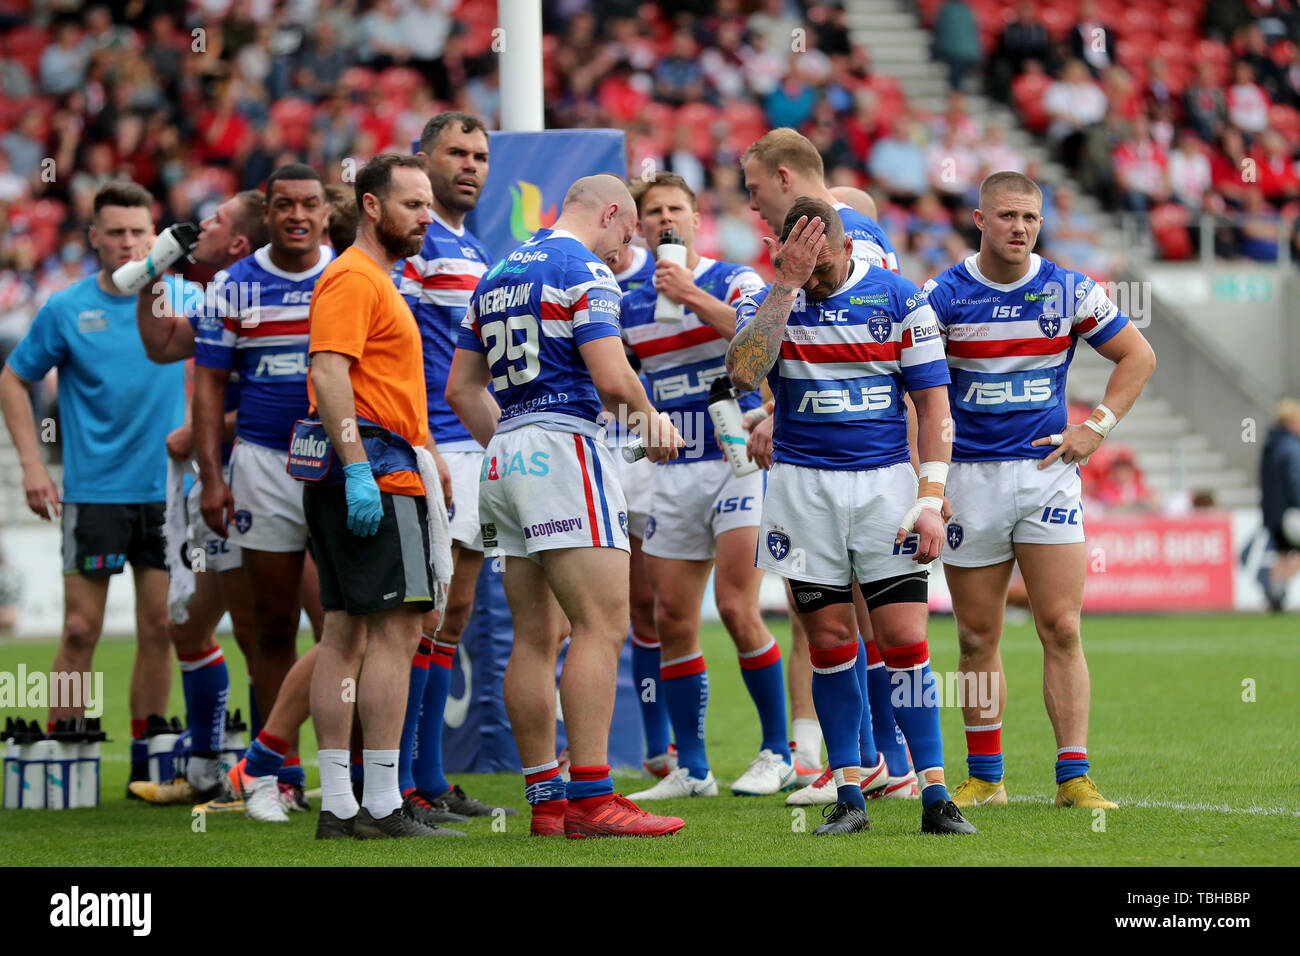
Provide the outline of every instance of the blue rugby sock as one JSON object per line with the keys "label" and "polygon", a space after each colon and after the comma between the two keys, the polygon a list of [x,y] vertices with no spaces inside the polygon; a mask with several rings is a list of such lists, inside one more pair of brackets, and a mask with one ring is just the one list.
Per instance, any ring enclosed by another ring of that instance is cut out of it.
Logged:
{"label": "blue rugby sock", "polygon": [[646,744],[646,757],[651,758],[667,753],[671,740],[671,726],[666,706],[660,694],[661,689],[660,666],[661,661],[660,644],[656,638],[644,638],[634,633],[631,637],[633,679],[638,698]]}
{"label": "blue rugby sock", "polygon": [[[827,748],[827,766],[835,772],[852,767],[852,775],[856,776],[861,756],[859,735],[863,697],[856,670],[859,646],[855,643],[828,649],[809,648],[812,667],[812,696]],[[857,781],[841,783],[837,777],[837,800],[866,808]]]}
{"label": "blue rugby sock", "polygon": [[422,636],[416,652],[413,658],[409,677],[407,701],[399,747],[398,786],[403,794],[415,787],[412,765],[417,727],[423,705],[425,690],[429,676],[429,659],[433,642],[426,636]]}
{"label": "blue rugby sock", "polygon": [[780,649],[774,638],[770,638],[767,644],[758,650],[739,655],[742,677],[758,712],[762,734],[761,748],[777,753],[790,762],[791,757],[786,730],[785,692]]}
{"label": "blue rugby sock", "polygon": [[191,752],[197,756],[216,756],[222,748],[224,740],[225,714],[229,691],[229,674],[221,649],[217,647],[191,654],[177,654],[181,671],[182,685],[191,737]]}
{"label": "blue rugby sock", "polygon": [[699,779],[707,778],[709,771],[704,732],[704,723],[709,694],[709,685],[705,661],[701,651],[686,657],[662,663],[660,688],[677,743],[679,767],[686,767],[690,776]]}
{"label": "blue rugby sock", "polygon": [[928,773],[932,771],[942,780],[943,756],[938,695],[929,661],[928,641],[923,640],[917,643],[881,649],[881,655],[889,673],[893,690],[891,697],[896,721],[906,737],[917,773],[923,805],[927,807],[938,802],[945,802],[950,798],[944,784],[930,781]]}

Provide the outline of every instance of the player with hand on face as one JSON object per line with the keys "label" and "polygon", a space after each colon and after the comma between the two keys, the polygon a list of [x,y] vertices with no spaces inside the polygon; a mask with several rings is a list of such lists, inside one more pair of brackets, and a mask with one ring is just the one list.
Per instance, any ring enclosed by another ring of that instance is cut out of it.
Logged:
{"label": "player with hand on face", "polygon": [[[853,245],[832,208],[821,199],[801,198],[790,207],[778,241],[767,239],[777,278],[767,290],[740,303],[736,334],[727,353],[727,369],[739,388],[753,388],[767,375],[775,400],[774,460],[763,505],[758,566],[787,577],[808,636],[813,671],[812,690],[836,789],[836,804],[816,835],[858,832],[869,827],[860,780],[860,734],[865,697],[855,666],[861,652],[852,596],[855,578],[866,604],[883,661],[897,690],[890,703],[911,749],[921,789],[923,833],[973,833],[945,790],[939,715],[926,638],[928,614],[925,564],[937,558],[943,547],[941,508],[949,454],[947,376],[937,325],[923,295],[909,281],[852,257]],[[917,409],[921,484],[911,466],[903,391],[909,392]]]}
{"label": "player with hand on face", "polygon": [[[997,172],[983,181],[974,221],[981,232],[980,251],[927,283],[925,288],[945,339],[952,380],[950,395],[956,435],[948,492],[954,515],[946,530],[945,574],[952,596],[961,653],[959,668],[964,685],[991,689],[992,698],[963,706],[970,776],[953,794],[960,806],[1007,803],[1000,732],[1007,690],[999,647],[1012,568],[1019,563],[1044,655],[1044,700],[1056,735],[1056,804],[1113,809],[1090,779],[1087,746],[1090,682],[1079,634],[1086,562],[1079,467],[1136,401],[1155,366],[1155,355],[1143,336],[1094,281],[1032,253],[1042,225],[1040,188],[1029,178],[1017,172]],[[1066,373],[1080,338],[1115,364],[1102,402],[1086,422],[1067,422]]]}
{"label": "player with hand on face", "polygon": [[[738,651],[743,677],[759,714],[761,750],[747,772],[732,784],[734,794],[768,795],[789,787],[795,779],[788,743],[780,648],[762,621],[757,602],[762,575],[753,565],[764,480],[759,470],[737,478],[717,443],[707,405],[710,384],[725,373],[724,356],[735,327],[735,303],[763,288],[763,281],[750,267],[711,260],[696,253],[693,240],[700,223],[694,193],[681,177],[668,173],[637,189],[640,233],[652,244],[672,228],[687,248],[685,267],[660,259],[652,282],[624,296],[622,322],[623,338],[638,358],[656,407],[678,417],[690,439],[680,458],[655,469],[643,548],[654,594],[654,620],[662,656],[658,688],[670,717],[678,750],[678,767],[655,786],[630,796],[634,801],[717,795],[717,785],[710,770],[704,741],[709,679],[699,641],[700,607],[713,567],[718,611]],[[686,307],[684,320],[673,323],[655,321],[656,302],[660,294]],[[739,399],[743,410],[759,406],[760,396],[752,391]]]}
{"label": "player with hand on face", "polygon": [[[890,240],[874,219],[875,205],[861,190],[826,186],[822,156],[808,139],[792,129],[778,128],[764,135],[745,151],[740,162],[753,208],[778,236],[791,206],[801,195],[823,200],[834,209],[847,236],[852,240],[853,256],[875,268],[898,272],[898,260]],[[861,781],[864,792],[873,797],[916,798],[918,791],[916,776],[909,761],[907,745],[893,718],[887,673],[873,637],[870,615],[860,592],[854,592],[854,604],[862,640],[857,667],[865,703],[860,738]],[[792,631],[789,682],[794,722],[795,766],[805,787],[791,794],[787,802],[793,805],[825,804],[835,802],[831,772],[815,772],[822,734],[813,718],[806,640],[792,594],[787,595],[791,609]],[[747,449],[760,465],[770,468],[773,419],[752,421]],[[904,395],[911,444],[915,438],[915,411]]]}

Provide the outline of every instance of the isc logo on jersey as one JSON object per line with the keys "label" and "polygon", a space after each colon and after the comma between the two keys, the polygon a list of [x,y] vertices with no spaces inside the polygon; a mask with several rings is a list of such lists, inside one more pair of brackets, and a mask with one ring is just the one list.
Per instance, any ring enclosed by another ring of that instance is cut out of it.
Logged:
{"label": "isc logo on jersey", "polygon": [[972,382],[962,399],[962,403],[984,406],[994,406],[1006,404],[1036,404],[1050,402],[1053,396],[1052,380],[1049,376],[1044,378],[1020,380],[1020,389],[1017,393],[1015,381],[982,381]]}
{"label": "isc logo on jersey", "polygon": [[893,403],[893,389],[890,384],[874,386],[862,386],[859,390],[860,396],[853,396],[850,389],[810,390],[804,393],[797,410],[800,414],[810,412],[815,415],[837,415],[851,412],[878,411],[890,408]]}
{"label": "isc logo on jersey", "polygon": [[259,358],[259,362],[254,374],[258,376],[281,376],[304,375],[308,373],[306,356],[300,352],[287,353],[265,354]]}

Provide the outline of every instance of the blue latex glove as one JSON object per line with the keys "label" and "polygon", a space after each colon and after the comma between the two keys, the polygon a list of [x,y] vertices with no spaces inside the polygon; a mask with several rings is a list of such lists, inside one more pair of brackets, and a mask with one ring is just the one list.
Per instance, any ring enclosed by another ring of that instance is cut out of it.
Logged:
{"label": "blue latex glove", "polygon": [[350,531],[359,536],[371,536],[377,532],[383,515],[383,508],[379,490],[373,476],[369,462],[358,462],[346,465],[343,470],[346,478],[345,490],[347,506],[347,525]]}

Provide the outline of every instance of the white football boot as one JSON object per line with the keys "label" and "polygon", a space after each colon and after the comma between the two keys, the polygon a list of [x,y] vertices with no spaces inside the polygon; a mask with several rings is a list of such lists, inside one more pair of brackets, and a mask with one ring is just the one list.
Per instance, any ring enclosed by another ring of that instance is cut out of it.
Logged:
{"label": "white football boot", "polygon": [[796,772],[793,764],[780,755],[768,749],[763,749],[744,774],[731,785],[731,792],[736,795],[746,795],[763,796],[778,793],[796,786]]}
{"label": "white football boot", "polygon": [[711,771],[703,780],[690,777],[687,767],[678,767],[649,789],[627,795],[627,799],[638,802],[689,797],[716,797],[718,793],[716,781]]}

